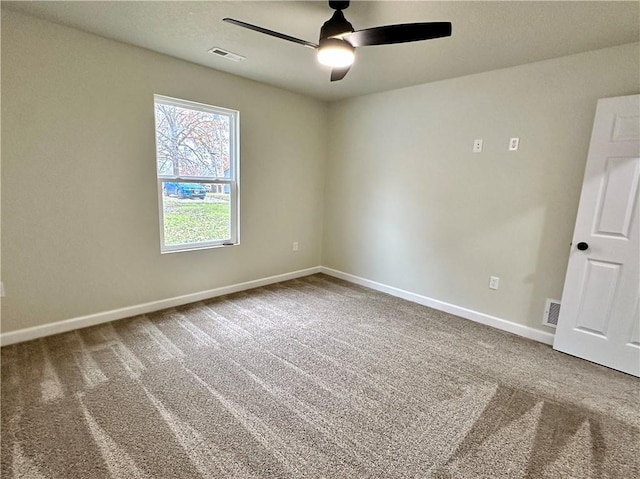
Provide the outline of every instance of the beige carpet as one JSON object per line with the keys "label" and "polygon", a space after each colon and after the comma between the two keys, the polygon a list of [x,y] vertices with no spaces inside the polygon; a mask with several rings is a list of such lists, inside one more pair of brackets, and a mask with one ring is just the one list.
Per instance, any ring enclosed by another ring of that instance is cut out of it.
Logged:
{"label": "beige carpet", "polygon": [[2,348],[2,478],[440,478],[636,478],[640,476],[639,380],[553,351],[549,347],[325,276],[317,275],[187,306]]}

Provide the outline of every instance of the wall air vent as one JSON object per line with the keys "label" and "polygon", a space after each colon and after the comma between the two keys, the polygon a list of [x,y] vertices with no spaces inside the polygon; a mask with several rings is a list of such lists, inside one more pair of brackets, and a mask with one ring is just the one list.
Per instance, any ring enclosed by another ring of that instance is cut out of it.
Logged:
{"label": "wall air vent", "polygon": [[555,328],[557,327],[560,309],[560,301],[551,299],[547,299],[543,318],[543,324],[547,326]]}
{"label": "wall air vent", "polygon": [[214,47],[210,49],[209,48],[208,53],[222,57],[232,61],[237,62],[241,61],[245,59],[245,57],[225,50],[217,47]]}

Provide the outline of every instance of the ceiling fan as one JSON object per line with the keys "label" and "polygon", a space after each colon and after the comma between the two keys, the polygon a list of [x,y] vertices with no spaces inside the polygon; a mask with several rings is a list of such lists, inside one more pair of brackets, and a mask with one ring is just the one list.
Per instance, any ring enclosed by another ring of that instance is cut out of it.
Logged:
{"label": "ceiling fan", "polygon": [[223,21],[278,38],[296,43],[317,50],[317,60],[322,64],[332,67],[331,76],[331,82],[343,79],[349,71],[355,58],[355,48],[364,46],[383,45],[419,41],[450,36],[452,28],[450,22],[429,22],[387,25],[355,31],[351,23],[346,20],[342,11],[349,7],[350,1],[329,1],[329,7],[335,10],[333,16],[322,25],[318,44],[299,39],[291,36],[231,18],[224,18]]}

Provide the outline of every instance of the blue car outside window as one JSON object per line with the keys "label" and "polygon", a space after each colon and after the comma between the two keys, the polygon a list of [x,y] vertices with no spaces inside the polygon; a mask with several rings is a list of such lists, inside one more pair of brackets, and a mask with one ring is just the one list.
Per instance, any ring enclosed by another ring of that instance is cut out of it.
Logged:
{"label": "blue car outside window", "polygon": [[196,183],[186,183],[164,182],[164,194],[167,196],[175,196],[179,198],[197,198],[204,199],[206,196],[206,189],[202,184]]}

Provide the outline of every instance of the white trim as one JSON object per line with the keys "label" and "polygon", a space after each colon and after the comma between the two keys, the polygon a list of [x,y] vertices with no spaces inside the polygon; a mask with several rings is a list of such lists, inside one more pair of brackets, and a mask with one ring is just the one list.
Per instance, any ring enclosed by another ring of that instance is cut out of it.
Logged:
{"label": "white trim", "polygon": [[65,320],[38,326],[0,334],[0,345],[4,346],[83,328],[138,315],[204,300],[215,297],[255,288],[319,273],[322,269],[318,266],[310,268],[217,288],[200,292],[132,306]]}
{"label": "white trim", "polygon": [[99,313],[70,319],[48,324],[0,334],[0,345],[4,346],[57,334],[164,309],[200,301],[207,299],[319,273],[323,273],[352,283],[360,285],[448,313],[549,345],[553,344],[553,334],[522,325],[500,318],[444,302],[336,270],[322,266],[310,268],[199,292]]}
{"label": "white trim", "polygon": [[322,266],[320,272],[349,282],[357,284],[382,292],[448,313],[524,337],[533,340],[546,344],[552,345],[554,336],[553,334],[516,323],[500,318],[451,304],[397,288],[373,281],[357,276]]}

